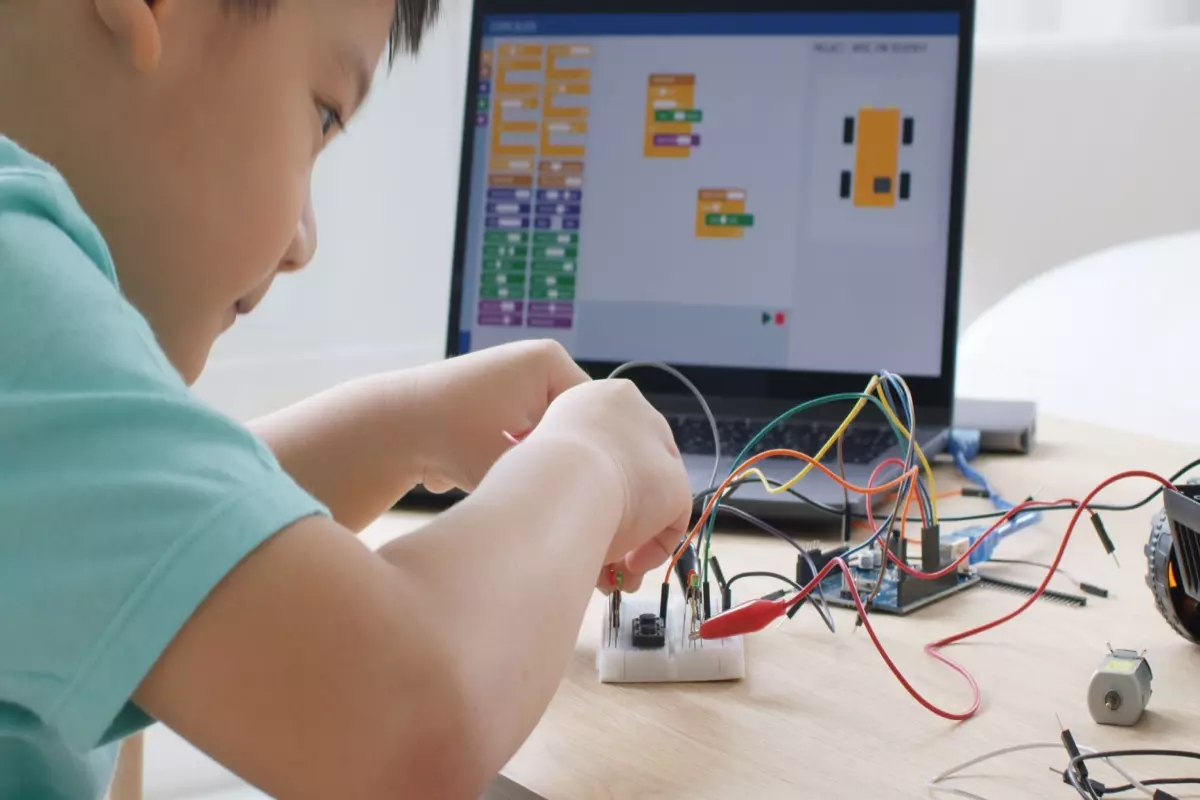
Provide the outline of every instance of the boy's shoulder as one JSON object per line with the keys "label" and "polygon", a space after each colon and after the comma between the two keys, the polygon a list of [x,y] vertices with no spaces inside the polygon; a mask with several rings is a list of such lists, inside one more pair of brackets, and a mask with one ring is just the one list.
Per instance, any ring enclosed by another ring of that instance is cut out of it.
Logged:
{"label": "boy's shoulder", "polygon": [[117,287],[116,271],[109,251],[101,234],[81,206],[64,178],[53,166],[32,154],[7,137],[0,135],[0,226],[0,270],[6,266],[5,262],[18,262],[31,254],[18,252],[23,242],[37,240],[42,237],[21,235],[25,230],[51,224],[65,233],[70,243],[81,250],[112,286]]}

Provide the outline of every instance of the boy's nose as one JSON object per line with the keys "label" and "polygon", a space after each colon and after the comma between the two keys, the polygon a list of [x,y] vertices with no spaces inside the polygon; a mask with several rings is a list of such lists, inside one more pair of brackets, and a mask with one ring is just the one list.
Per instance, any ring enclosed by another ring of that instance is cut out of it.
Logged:
{"label": "boy's nose", "polygon": [[301,269],[309,263],[315,254],[317,243],[317,232],[315,219],[310,195],[306,202],[294,236],[280,263],[279,270],[283,272],[293,272]]}

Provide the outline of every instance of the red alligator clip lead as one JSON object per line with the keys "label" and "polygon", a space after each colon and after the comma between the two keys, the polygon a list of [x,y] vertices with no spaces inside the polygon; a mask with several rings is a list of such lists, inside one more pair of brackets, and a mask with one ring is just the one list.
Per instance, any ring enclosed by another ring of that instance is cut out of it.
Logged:
{"label": "red alligator clip lead", "polygon": [[699,630],[699,639],[720,639],[749,634],[762,630],[785,613],[790,604],[791,597],[779,600],[754,599],[715,616],[702,623]]}

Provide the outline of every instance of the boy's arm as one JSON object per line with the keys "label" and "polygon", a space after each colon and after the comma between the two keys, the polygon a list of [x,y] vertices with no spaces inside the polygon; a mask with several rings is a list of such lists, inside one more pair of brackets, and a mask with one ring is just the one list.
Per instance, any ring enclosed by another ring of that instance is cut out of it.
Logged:
{"label": "boy's arm", "polygon": [[[276,797],[474,798],[512,755],[548,704],[566,667],[592,588],[609,549],[631,546],[611,538],[631,512],[645,519],[645,527],[666,526],[663,541],[677,541],[688,510],[686,477],[670,447],[653,442],[621,462],[583,440],[535,436],[506,455],[475,494],[427,526],[373,555],[335,523],[316,517],[297,523],[265,544],[227,577],[180,633],[134,697],[139,705],[241,776]],[[654,485],[637,507],[631,507],[630,480]],[[629,435],[647,438],[644,424]],[[655,523],[665,512],[677,520]]]}
{"label": "boy's arm", "polygon": [[346,383],[249,424],[252,431],[268,445],[287,474],[327,507],[340,524],[357,534],[423,479],[417,445],[420,435],[415,396],[416,372],[395,372],[370,377]]}
{"label": "boy's arm", "polygon": [[519,433],[535,426],[557,395],[589,379],[559,344],[549,341],[527,341],[505,345],[413,369],[369,377],[342,385],[253,423],[250,428],[267,444],[292,478],[326,506],[341,524],[353,531],[361,531],[419,482],[437,491],[454,487],[473,490],[497,458],[509,447],[503,432]]}

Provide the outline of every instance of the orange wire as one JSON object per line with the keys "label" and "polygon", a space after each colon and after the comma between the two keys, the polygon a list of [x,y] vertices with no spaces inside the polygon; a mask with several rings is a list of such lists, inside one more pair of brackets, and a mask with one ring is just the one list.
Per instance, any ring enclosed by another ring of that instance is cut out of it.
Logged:
{"label": "orange wire", "polygon": [[739,478],[741,474],[754,465],[768,458],[779,457],[787,457],[796,459],[811,465],[848,490],[862,495],[873,495],[896,489],[905,481],[920,473],[919,466],[913,468],[887,483],[869,487],[861,487],[847,482],[836,473],[810,456],[795,450],[781,449],[773,449],[757,454],[738,466],[720,485],[712,494],[697,522],[684,541],[669,561],[666,567],[663,584],[669,583],[673,568],[703,527],[728,486]]}

